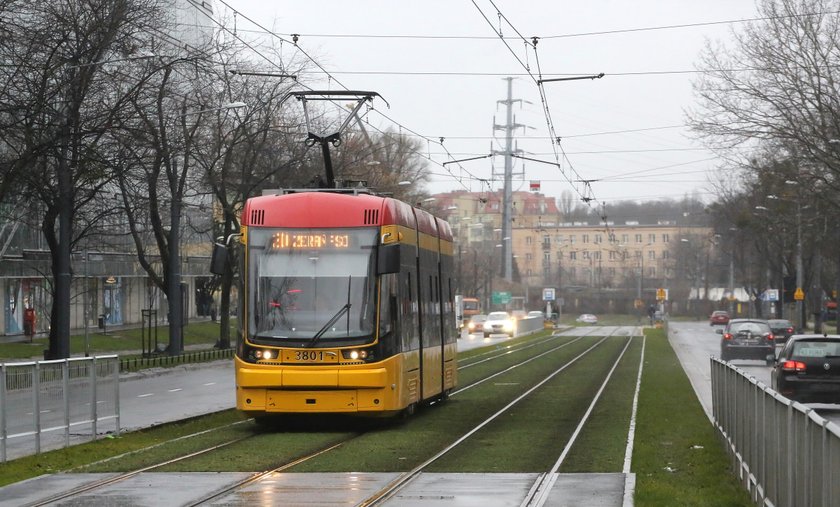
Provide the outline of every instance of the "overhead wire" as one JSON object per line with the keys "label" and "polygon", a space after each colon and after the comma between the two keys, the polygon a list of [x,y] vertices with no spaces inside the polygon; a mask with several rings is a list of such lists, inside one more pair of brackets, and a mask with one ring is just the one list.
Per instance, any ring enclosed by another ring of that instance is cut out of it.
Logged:
{"label": "overhead wire", "polygon": [[[290,42],[286,40],[273,31],[269,30],[234,8],[224,0],[219,0],[219,2],[259,28],[265,32],[283,41],[291,43],[309,60],[313,62],[321,71],[345,90],[349,90],[349,88],[337,79],[310,55],[295,41]],[[401,129],[404,129],[424,138],[429,143],[437,143],[443,150],[448,151],[448,148],[443,145],[443,141],[438,142],[429,137],[420,135],[377,109],[369,108],[367,112],[374,111]],[[421,152],[413,150],[413,152],[440,166],[449,171],[444,165],[425,155]],[[212,20],[221,28],[231,34],[239,40],[245,43],[239,36],[233,33],[227,28],[217,21]],[[375,126],[371,125],[371,128],[382,134],[386,134]],[[462,171],[472,175],[469,171],[459,164],[458,164]],[[459,177],[453,173],[452,176],[457,181],[463,185]],[[256,52],[262,56],[260,52],[248,45],[251,50]],[[311,91],[313,90],[306,85],[300,84]],[[470,190],[466,185],[465,189]],[[454,157],[449,157],[454,161]]]}

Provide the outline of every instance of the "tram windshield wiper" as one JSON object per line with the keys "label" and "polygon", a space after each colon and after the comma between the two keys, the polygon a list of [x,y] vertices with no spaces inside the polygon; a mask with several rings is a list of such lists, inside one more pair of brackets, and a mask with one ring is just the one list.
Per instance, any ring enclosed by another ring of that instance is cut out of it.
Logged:
{"label": "tram windshield wiper", "polygon": [[331,318],[313,337],[308,344],[309,347],[313,347],[315,344],[328,329],[346,312],[348,312],[352,304],[348,302],[339,309]]}

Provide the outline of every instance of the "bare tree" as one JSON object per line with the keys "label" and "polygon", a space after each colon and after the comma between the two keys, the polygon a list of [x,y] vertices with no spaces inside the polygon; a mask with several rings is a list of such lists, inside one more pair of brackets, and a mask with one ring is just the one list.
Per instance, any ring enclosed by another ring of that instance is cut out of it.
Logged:
{"label": "bare tree", "polygon": [[[106,62],[130,60],[143,34],[160,25],[158,0],[43,0],[23,1],[7,0],[2,5],[2,28],[0,35],[0,109],[0,154],[3,171],[0,175],[0,198],[8,197],[11,190],[20,202],[36,201],[42,203],[44,211],[40,227],[51,253],[53,294],[48,358],[69,357],[70,306],[72,273],[71,254],[74,246],[103,215],[85,212],[108,179],[104,161],[109,155],[102,147],[104,134],[122,108],[122,87],[112,87],[115,69]],[[129,81],[137,81],[137,75],[133,74]]]}
{"label": "bare tree", "polygon": [[822,195],[835,205],[840,203],[834,196],[840,188],[840,24],[840,15],[835,2],[828,0],[760,0],[759,5],[760,20],[745,24],[742,30],[734,33],[734,46],[730,48],[709,43],[702,56],[699,67],[703,74],[693,85],[700,104],[695,110],[688,112],[689,123],[697,134],[715,148],[741,146],[756,147],[756,142],[792,157],[810,161],[799,176],[803,184],[811,186],[818,182]]}

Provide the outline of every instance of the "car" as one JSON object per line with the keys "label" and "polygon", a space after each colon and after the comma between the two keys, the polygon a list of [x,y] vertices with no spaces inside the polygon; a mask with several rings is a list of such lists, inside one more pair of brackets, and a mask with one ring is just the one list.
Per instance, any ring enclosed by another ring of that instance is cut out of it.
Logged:
{"label": "car", "polygon": [[726,325],[730,321],[730,317],[727,311],[713,311],[709,318],[710,326],[719,325]]}
{"label": "car", "polygon": [[771,385],[774,390],[789,399],[805,403],[840,403],[840,335],[794,335],[789,338],[780,352],[771,372]]}
{"label": "car", "polygon": [[483,324],[483,332],[485,337],[489,337],[492,334],[496,334],[503,333],[513,337],[515,333],[515,319],[505,311],[498,311],[496,312],[491,312],[487,315],[487,319]]}
{"label": "car", "polygon": [[544,313],[541,311],[529,311],[527,315],[527,317],[532,318],[545,318]]}
{"label": "car", "polygon": [[790,321],[783,319],[768,319],[768,323],[770,326],[777,342],[786,342],[794,333],[794,329],[793,325]]}
{"label": "car", "polygon": [[483,331],[483,324],[487,319],[487,315],[481,314],[472,315],[467,324],[468,332],[470,333]]}
{"label": "car", "polygon": [[725,361],[733,359],[752,359],[763,360],[769,365],[775,364],[775,338],[768,322],[761,319],[730,319],[724,329],[717,329],[717,333],[722,335],[720,346],[721,350],[720,358]]}
{"label": "car", "polygon": [[598,317],[592,314],[581,314],[576,320],[581,323],[592,324],[597,324],[598,322]]}

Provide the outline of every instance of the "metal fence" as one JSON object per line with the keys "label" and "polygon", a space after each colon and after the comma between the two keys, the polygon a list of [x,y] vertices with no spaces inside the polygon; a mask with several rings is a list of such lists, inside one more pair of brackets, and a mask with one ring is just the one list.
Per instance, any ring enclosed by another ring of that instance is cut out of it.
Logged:
{"label": "metal fence", "polygon": [[39,454],[42,450],[69,446],[72,440],[92,440],[107,433],[119,434],[119,358],[114,356],[106,356],[20,363],[0,363],[0,461],[30,454],[32,449]]}
{"label": "metal fence", "polygon": [[836,471],[840,469],[840,426],[821,417],[813,409],[796,402],[792,402],[730,364],[711,358],[713,421],[723,438],[739,478],[750,493],[757,506],[821,506],[830,507],[840,505],[840,485]]}

